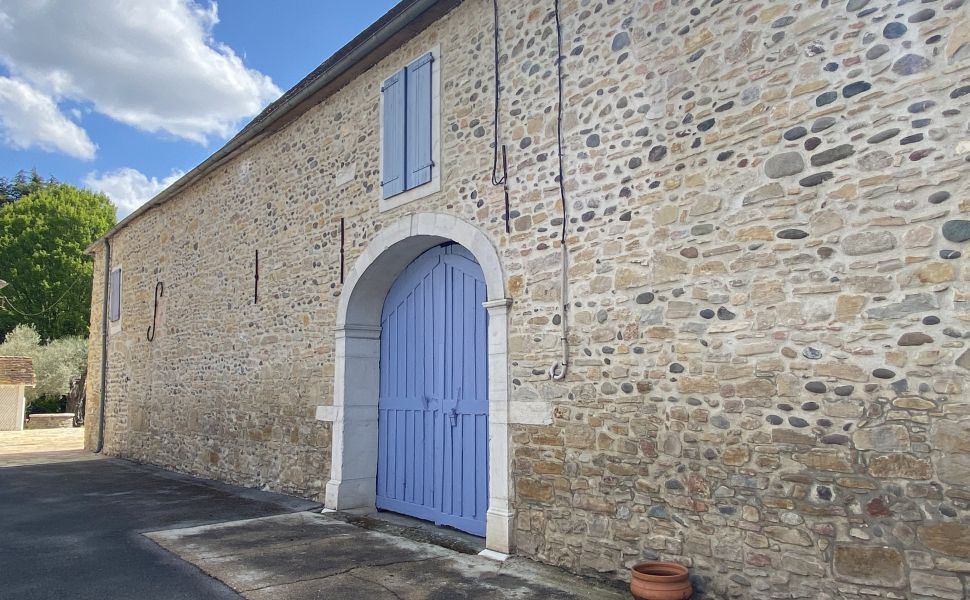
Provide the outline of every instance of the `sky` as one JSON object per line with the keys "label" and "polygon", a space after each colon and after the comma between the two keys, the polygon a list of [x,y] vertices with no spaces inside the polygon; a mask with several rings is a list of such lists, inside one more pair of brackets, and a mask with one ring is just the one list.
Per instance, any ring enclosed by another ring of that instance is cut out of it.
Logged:
{"label": "sky", "polygon": [[119,220],[212,154],[262,109],[392,7],[397,0],[225,0],[219,3],[202,0],[1,0],[0,5],[0,176],[12,177],[17,171],[35,169],[43,176],[106,193],[118,207]]}

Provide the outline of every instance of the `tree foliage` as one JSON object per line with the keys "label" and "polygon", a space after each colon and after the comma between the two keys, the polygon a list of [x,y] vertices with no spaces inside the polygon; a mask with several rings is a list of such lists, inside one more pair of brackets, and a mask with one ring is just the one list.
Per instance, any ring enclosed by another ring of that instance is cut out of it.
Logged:
{"label": "tree foliage", "polygon": [[44,180],[34,168],[29,174],[23,170],[19,171],[11,180],[4,177],[0,177],[0,207],[20,199],[47,186],[55,184],[57,182],[52,178]]}
{"label": "tree foliage", "polygon": [[0,340],[18,324],[31,324],[44,341],[71,335],[87,336],[89,322],[92,268],[91,258],[84,253],[87,246],[101,236],[116,223],[115,210],[106,196],[66,184],[42,180],[34,173],[31,177],[4,183],[3,198],[10,198],[22,192],[27,193],[0,205],[0,278],[9,284],[0,291]]}
{"label": "tree foliage", "polygon": [[71,382],[82,374],[86,368],[87,356],[87,342],[84,338],[73,336],[61,338],[43,345],[40,336],[31,325],[19,325],[8,334],[4,342],[0,344],[0,356],[29,356],[32,360],[36,378],[36,386],[25,390],[26,401],[35,405],[35,409],[41,406],[58,406],[63,404],[63,397],[69,392]]}

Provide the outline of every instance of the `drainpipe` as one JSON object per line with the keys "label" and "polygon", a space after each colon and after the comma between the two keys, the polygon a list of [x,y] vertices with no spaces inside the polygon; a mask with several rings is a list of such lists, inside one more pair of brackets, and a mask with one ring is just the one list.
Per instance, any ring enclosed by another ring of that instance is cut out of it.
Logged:
{"label": "drainpipe", "polygon": [[107,390],[108,318],[109,295],[110,289],[111,249],[109,238],[105,236],[104,240],[105,253],[104,288],[103,292],[102,329],[101,374],[101,392],[99,406],[99,425],[98,440],[95,453],[101,453],[104,445],[105,413],[106,395]]}

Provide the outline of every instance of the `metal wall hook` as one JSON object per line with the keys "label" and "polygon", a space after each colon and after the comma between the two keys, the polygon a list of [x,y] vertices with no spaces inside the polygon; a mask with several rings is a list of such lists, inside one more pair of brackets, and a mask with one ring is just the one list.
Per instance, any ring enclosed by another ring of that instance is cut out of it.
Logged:
{"label": "metal wall hook", "polygon": [[153,341],[155,336],[156,330],[158,308],[159,300],[164,294],[164,284],[160,280],[156,285],[155,292],[153,314],[153,320],[152,325],[148,327],[146,337],[149,342]]}

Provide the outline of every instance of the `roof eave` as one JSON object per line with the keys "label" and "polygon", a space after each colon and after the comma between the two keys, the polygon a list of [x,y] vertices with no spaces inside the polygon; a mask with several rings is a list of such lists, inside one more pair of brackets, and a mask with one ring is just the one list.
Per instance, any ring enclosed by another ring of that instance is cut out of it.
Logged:
{"label": "roof eave", "polygon": [[130,214],[85,249],[89,254],[101,243],[147,212],[163,204],[200,179],[208,175],[239,152],[284,127],[341,88],[358,75],[368,69],[396,48],[459,4],[462,0],[402,0],[374,23],[335,53],[310,74],[265,109],[222,147],[205,160]]}

